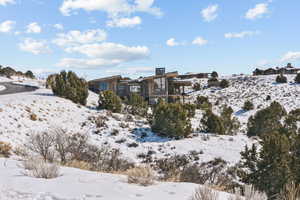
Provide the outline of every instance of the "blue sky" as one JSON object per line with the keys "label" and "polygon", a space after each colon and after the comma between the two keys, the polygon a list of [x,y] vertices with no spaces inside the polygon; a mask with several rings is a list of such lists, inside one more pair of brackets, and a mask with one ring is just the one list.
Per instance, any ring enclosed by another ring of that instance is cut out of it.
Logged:
{"label": "blue sky", "polygon": [[216,70],[222,74],[243,73],[250,73],[256,67],[282,66],[291,61],[296,66],[300,67],[300,1],[296,0],[189,0],[180,1],[170,0],[28,0],[0,0],[0,20],[1,64],[5,66],[11,66],[21,70],[30,69],[37,73],[44,73],[57,72],[63,70],[72,70],[89,79],[111,75],[120,74],[134,77],[152,74],[155,67],[166,67],[168,71],[191,72],[209,72]]}

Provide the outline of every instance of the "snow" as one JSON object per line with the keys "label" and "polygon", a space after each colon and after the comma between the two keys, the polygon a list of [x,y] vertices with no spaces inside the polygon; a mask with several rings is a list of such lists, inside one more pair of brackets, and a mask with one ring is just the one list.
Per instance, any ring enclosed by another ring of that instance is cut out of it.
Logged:
{"label": "snow", "polygon": [[[151,186],[145,187],[126,183],[127,179],[125,175],[107,174],[87,171],[71,168],[62,167],[60,173],[62,175],[57,178],[48,180],[25,176],[20,167],[21,163],[14,160],[0,158],[0,199],[3,200],[99,200],[103,199],[108,200],[151,200],[155,199],[174,200],[187,200],[191,197],[198,185],[189,183],[181,183],[157,182]],[[229,194],[223,192],[219,192],[219,200],[228,200]]]}
{"label": "snow", "polygon": [[2,85],[0,85],[0,91],[2,91],[6,89],[6,87]]}

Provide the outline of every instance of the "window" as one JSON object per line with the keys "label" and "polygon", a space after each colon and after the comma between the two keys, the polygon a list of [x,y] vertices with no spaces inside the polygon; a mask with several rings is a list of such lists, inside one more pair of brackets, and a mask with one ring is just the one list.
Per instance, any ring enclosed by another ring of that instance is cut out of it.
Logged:
{"label": "window", "polygon": [[164,92],[166,88],[166,81],[164,77],[160,78],[158,78],[154,79],[154,88],[155,92]]}
{"label": "window", "polygon": [[100,84],[99,82],[99,87],[100,91],[104,91],[108,90],[108,83],[106,82],[101,82]]}
{"label": "window", "polygon": [[136,93],[140,92],[140,88],[141,90],[140,86],[134,85],[132,86],[130,86],[130,92]]}

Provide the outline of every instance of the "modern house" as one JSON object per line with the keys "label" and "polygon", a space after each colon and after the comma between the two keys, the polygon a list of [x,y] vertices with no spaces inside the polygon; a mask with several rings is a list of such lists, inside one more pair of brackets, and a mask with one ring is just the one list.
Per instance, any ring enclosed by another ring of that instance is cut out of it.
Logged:
{"label": "modern house", "polygon": [[300,68],[297,68],[293,67],[291,63],[288,63],[287,66],[283,67],[269,68],[265,70],[263,70],[256,68],[254,72],[253,70],[253,74],[254,76],[261,75],[266,75],[283,74],[297,74],[300,70]]}
{"label": "modern house", "polygon": [[[115,92],[119,96],[123,98],[128,97],[131,93],[136,93],[144,97],[148,101],[152,104],[156,102],[160,98],[164,99],[167,101],[184,101],[187,96],[185,92],[187,86],[192,86],[192,82],[188,80],[184,80],[188,77],[186,76],[179,75],[177,71],[175,72],[165,72],[165,68],[156,68],[155,75],[147,77],[140,77],[142,78],[132,80],[128,78],[122,78],[122,76],[115,76],[98,79],[89,81],[89,89],[97,93],[103,91],[110,90]],[[199,75],[199,74],[195,77],[206,77],[206,75]]]}

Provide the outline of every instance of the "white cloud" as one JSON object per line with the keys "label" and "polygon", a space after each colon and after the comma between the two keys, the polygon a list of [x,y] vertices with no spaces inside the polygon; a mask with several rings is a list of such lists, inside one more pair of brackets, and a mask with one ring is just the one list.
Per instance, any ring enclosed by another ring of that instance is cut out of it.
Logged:
{"label": "white cloud", "polygon": [[107,36],[106,32],[102,31],[104,30],[97,29],[95,30],[88,30],[83,32],[76,30],[70,31],[67,33],[63,33],[57,34],[57,38],[53,40],[53,44],[54,43],[59,46],[66,46],[82,44],[86,44],[90,43],[99,42],[106,40]]}
{"label": "white cloud", "polygon": [[129,18],[114,18],[107,22],[107,26],[112,27],[122,27],[120,28],[127,27],[133,27],[141,24],[142,23],[142,19],[140,17],[136,16],[135,17]]}
{"label": "white cloud", "polygon": [[166,45],[171,46],[171,47],[183,45],[183,43],[180,43],[175,40],[175,38],[171,38],[166,41]]}
{"label": "white cloud", "polygon": [[4,33],[8,33],[12,31],[16,23],[17,22],[13,21],[8,20],[3,22],[0,24],[0,32]]}
{"label": "white cloud", "polygon": [[201,37],[198,37],[194,39],[192,43],[192,44],[202,46],[206,45],[208,42],[208,41]]}
{"label": "white cloud", "polygon": [[64,28],[65,27],[61,24],[55,24],[52,26],[58,30],[63,30]]}
{"label": "white cloud", "polygon": [[148,57],[149,53],[149,49],[147,47],[143,46],[129,47],[121,44],[111,43],[102,43],[100,44],[96,43],[94,44],[90,44],[82,45],[66,48],[66,52],[71,53],[80,53],[85,55],[89,57],[93,57],[109,59],[116,60],[130,61],[142,59]]}
{"label": "white cloud", "polygon": [[228,39],[236,38],[240,38],[249,37],[260,34],[260,32],[258,31],[242,31],[244,32],[234,33],[225,33],[224,37]]}
{"label": "white cloud", "polygon": [[217,12],[219,7],[216,3],[215,5],[211,5],[201,11],[201,14],[203,18],[206,22],[210,22],[216,19],[218,15]]}
{"label": "white cloud", "polygon": [[300,52],[292,52],[292,51],[287,53],[281,58],[281,62],[291,61],[296,60],[300,60]]}
{"label": "white cloud", "polygon": [[69,53],[80,53],[92,58],[90,59],[84,59],[66,58],[60,61],[59,66],[63,67],[86,68],[92,68],[112,66],[117,66],[123,63],[125,63],[148,58],[149,54],[149,49],[143,46],[129,47],[121,44],[109,43],[104,43],[100,44],[94,43],[96,44],[90,44],[82,45],[66,48],[65,51]]}
{"label": "white cloud", "polygon": [[88,69],[93,69],[101,67],[110,67],[118,65],[121,63],[119,60],[108,60],[99,58],[93,59],[86,59],[68,58],[63,58],[60,62],[56,64],[56,66],[68,68]]}
{"label": "white cloud", "polygon": [[32,22],[34,23],[29,23],[31,24],[27,25],[27,31],[25,32],[30,33],[41,33],[42,32],[42,28],[39,26],[37,22]]}
{"label": "white cloud", "polygon": [[259,4],[255,4],[257,5],[253,8],[248,10],[245,16],[246,19],[250,19],[252,20],[257,19],[263,17],[267,12],[268,14],[268,3],[263,3]]}
{"label": "white cloud", "polygon": [[131,75],[145,73],[152,73],[154,72],[154,68],[152,67],[127,67],[129,68],[116,69],[112,69],[106,70],[106,73],[115,74],[122,74]]}
{"label": "white cloud", "polygon": [[106,12],[111,16],[128,15],[135,12],[144,12],[159,16],[163,14],[162,13],[159,8],[155,7],[153,7],[154,1],[155,0],[134,0],[134,2],[130,0],[76,0],[64,0],[62,6],[61,4],[60,10],[63,15],[71,15],[76,10],[82,9],[88,11],[102,11]]}
{"label": "white cloud", "polygon": [[0,0],[0,5],[5,6],[8,4],[13,4],[16,2],[13,0]]}
{"label": "white cloud", "polygon": [[45,41],[39,40],[35,40],[31,38],[26,38],[23,42],[19,44],[19,49],[23,51],[32,53],[36,55],[46,53],[50,53],[51,51],[47,45]]}

